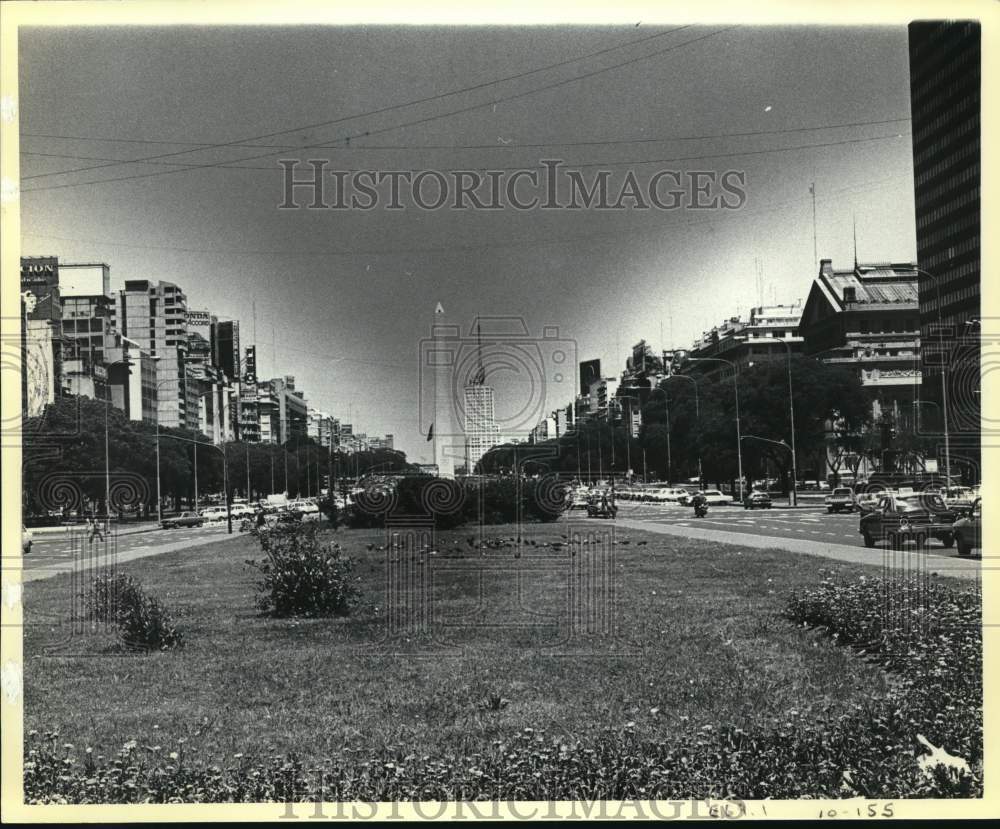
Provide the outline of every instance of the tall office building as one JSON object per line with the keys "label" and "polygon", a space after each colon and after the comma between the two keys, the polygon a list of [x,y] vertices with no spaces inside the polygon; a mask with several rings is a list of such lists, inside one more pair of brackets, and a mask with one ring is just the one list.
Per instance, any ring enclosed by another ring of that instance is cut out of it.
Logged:
{"label": "tall office building", "polygon": [[478,383],[464,386],[464,405],[465,465],[468,474],[473,474],[476,465],[486,452],[499,442],[499,433],[496,425],[494,391],[491,387]]}
{"label": "tall office building", "polygon": [[185,361],[188,354],[187,299],[182,290],[172,283],[143,280],[126,280],[124,288],[116,295],[114,326],[120,334],[135,342],[152,356],[157,357],[157,417],[162,426],[198,429],[197,383],[188,383]]}
{"label": "tall office building", "polygon": [[107,264],[75,264],[61,263],[59,277],[62,302],[62,332],[64,339],[64,357],[62,369],[63,384],[70,394],[102,400],[107,398],[108,364],[114,361],[106,357],[106,351],[115,347],[118,343],[112,324],[114,302],[110,292],[110,270]]}
{"label": "tall office building", "polygon": [[919,267],[930,274],[919,279],[919,303],[923,365],[923,398],[942,406],[942,371],[946,371],[949,431],[952,437],[953,472],[975,482],[980,479],[979,321],[980,317],[980,158],[981,36],[979,23],[962,21],[918,21],[909,25],[909,44],[917,254]]}

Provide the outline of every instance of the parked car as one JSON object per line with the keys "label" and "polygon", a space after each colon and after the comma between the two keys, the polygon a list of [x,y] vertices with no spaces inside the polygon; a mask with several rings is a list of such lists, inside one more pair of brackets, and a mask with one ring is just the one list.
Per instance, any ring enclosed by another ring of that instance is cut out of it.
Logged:
{"label": "parked car", "polygon": [[203,509],[199,512],[205,522],[225,521],[227,518],[227,511],[225,507],[214,506]]}
{"label": "parked car", "polygon": [[833,490],[831,494],[825,498],[825,502],[828,513],[838,513],[844,511],[851,512],[858,508],[858,502],[853,489],[850,487],[838,487]]}
{"label": "parked car", "polygon": [[710,506],[725,505],[733,503],[733,499],[716,489],[710,489],[703,492],[707,502]]}
{"label": "parked car", "polygon": [[319,520],[321,516],[319,507],[311,500],[303,499],[289,503],[289,509],[300,513],[300,519],[306,521],[312,521]]}
{"label": "parked car", "polygon": [[893,545],[912,539],[920,547],[930,538],[939,539],[946,548],[953,546],[955,538],[952,528],[956,518],[955,513],[949,510],[941,497],[934,493],[904,496],[893,493],[883,493],[874,509],[860,517],[859,529],[866,547],[874,547],[877,541],[884,539]]}
{"label": "parked car", "polygon": [[744,509],[750,509],[761,508],[770,509],[772,505],[770,494],[764,491],[756,490],[746,494],[744,501]]}
{"label": "parked car", "polygon": [[982,549],[982,530],[981,517],[982,509],[981,498],[976,498],[969,513],[956,520],[952,526],[957,551],[960,556],[970,556],[974,549]]}
{"label": "parked car", "polygon": [[199,514],[192,511],[186,511],[172,517],[164,518],[161,522],[161,528],[165,529],[185,527],[201,527],[205,521]]}
{"label": "parked car", "polygon": [[256,515],[256,510],[248,504],[244,502],[245,503],[232,503],[230,507],[231,514],[234,520],[246,517],[251,517]]}

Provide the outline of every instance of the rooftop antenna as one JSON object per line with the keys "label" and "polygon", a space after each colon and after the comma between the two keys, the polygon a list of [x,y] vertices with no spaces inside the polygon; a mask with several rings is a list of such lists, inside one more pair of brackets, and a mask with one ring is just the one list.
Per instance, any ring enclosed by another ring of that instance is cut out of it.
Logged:
{"label": "rooftop antenna", "polygon": [[816,201],[815,182],[813,181],[810,185],[809,189],[812,199],[813,227],[813,238],[814,254],[813,265],[814,267],[818,266],[817,228],[816,213]]}
{"label": "rooftop antenna", "polygon": [[482,356],[481,329],[481,317],[477,315],[477,360],[478,368],[474,385],[485,385],[485,370],[483,365]]}
{"label": "rooftop antenna", "polygon": [[853,226],[854,259],[854,268],[856,272],[858,267],[857,244],[856,223],[856,214],[852,214]]}

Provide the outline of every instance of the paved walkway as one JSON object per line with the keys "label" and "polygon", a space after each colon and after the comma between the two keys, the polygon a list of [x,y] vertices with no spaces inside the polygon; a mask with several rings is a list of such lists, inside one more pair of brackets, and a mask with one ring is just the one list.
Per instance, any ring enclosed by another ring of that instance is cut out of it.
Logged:
{"label": "paved walkway", "polygon": [[187,539],[151,545],[135,545],[124,551],[116,551],[113,546],[94,545],[92,552],[86,547],[78,553],[75,559],[71,557],[34,567],[21,569],[21,582],[28,582],[50,578],[82,568],[94,569],[110,566],[165,553],[202,546],[239,537],[237,533],[230,535],[222,527],[219,532],[207,534],[196,539]]}
{"label": "paved walkway", "polygon": [[[84,532],[88,526],[84,523],[75,523],[55,526],[31,528],[32,536],[37,539],[43,538],[56,537],[74,532]],[[159,529],[159,522],[154,520],[117,525],[112,524],[112,531],[121,536],[153,531]]]}
{"label": "paved walkway", "polygon": [[982,567],[981,559],[933,555],[923,556],[911,548],[895,552],[893,563],[891,551],[882,549],[829,543],[807,539],[757,535],[687,526],[679,526],[647,520],[628,519],[619,517],[614,524],[619,527],[761,549],[779,549],[837,560],[841,562],[879,566],[890,562],[901,569],[926,566],[930,572],[940,575],[969,580],[979,580]]}

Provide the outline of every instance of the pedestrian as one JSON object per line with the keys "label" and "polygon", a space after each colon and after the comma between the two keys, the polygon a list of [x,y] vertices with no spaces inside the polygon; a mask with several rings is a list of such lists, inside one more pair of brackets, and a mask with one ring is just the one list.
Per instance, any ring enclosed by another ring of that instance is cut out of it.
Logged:
{"label": "pedestrian", "polygon": [[93,514],[88,515],[88,526],[89,536],[88,541],[92,544],[96,538],[103,542],[105,541],[105,537],[99,522],[95,518]]}

